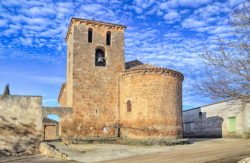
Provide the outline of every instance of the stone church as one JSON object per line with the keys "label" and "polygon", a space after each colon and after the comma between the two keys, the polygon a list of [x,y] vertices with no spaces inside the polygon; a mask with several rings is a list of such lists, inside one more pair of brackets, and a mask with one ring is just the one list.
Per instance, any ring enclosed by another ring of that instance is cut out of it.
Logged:
{"label": "stone church", "polygon": [[66,38],[67,46],[67,77],[66,81],[62,86],[58,99],[59,102],[62,107],[71,107],[74,113],[61,119],[60,125],[62,137],[79,138],[105,136],[109,137],[118,136],[129,138],[160,138],[165,137],[170,138],[178,138],[182,137],[182,82],[184,78],[182,74],[176,71],[151,65],[144,64],[137,60],[125,63],[124,48],[124,33],[126,26],[98,21],[76,18],[72,18],[68,30]]}

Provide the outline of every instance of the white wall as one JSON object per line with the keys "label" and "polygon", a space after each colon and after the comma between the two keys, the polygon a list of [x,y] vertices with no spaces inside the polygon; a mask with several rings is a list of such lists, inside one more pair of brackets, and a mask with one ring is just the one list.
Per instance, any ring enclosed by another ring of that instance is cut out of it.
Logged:
{"label": "white wall", "polygon": [[[250,106],[249,104],[244,107],[240,101],[224,101],[226,102],[217,103],[200,107],[198,108],[185,111],[183,111],[183,120],[184,126],[188,123],[192,123],[193,127],[192,128],[192,132],[187,133],[184,128],[184,136],[191,137],[218,137],[237,136],[241,136],[247,132],[250,131],[249,124],[250,126]],[[229,117],[236,117],[236,121],[237,129],[235,133],[228,132],[228,126],[227,122]],[[202,118],[199,118],[199,112],[202,112]]]}

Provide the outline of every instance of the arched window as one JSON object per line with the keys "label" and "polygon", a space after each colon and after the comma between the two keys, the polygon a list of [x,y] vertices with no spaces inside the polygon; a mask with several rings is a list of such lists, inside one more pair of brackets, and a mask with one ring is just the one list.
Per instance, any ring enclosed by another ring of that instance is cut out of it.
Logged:
{"label": "arched window", "polygon": [[108,31],[106,33],[106,45],[110,45],[111,43],[111,33],[112,32]]}
{"label": "arched window", "polygon": [[92,28],[89,28],[88,31],[88,42],[91,43],[92,43],[92,38],[93,32]]}
{"label": "arched window", "polygon": [[95,65],[98,66],[106,66],[105,54],[104,50],[103,50],[99,48],[97,48],[95,52]]}
{"label": "arched window", "polygon": [[131,112],[132,111],[132,107],[131,102],[129,99],[127,102],[127,112]]}

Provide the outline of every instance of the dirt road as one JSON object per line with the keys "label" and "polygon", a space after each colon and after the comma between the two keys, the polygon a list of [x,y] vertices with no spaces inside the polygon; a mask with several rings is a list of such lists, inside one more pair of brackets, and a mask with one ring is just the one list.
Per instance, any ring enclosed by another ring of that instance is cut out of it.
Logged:
{"label": "dirt road", "polygon": [[127,158],[118,159],[110,161],[105,161],[111,163],[137,163],[141,162],[146,163],[184,163],[190,163],[219,162],[235,162],[246,157],[250,157],[250,140],[242,139],[214,139],[206,140],[202,139],[204,140],[197,141],[192,144],[188,145],[170,147],[171,150],[155,153],[145,155],[135,156]]}
{"label": "dirt road", "polygon": [[246,157],[250,157],[250,139],[203,139],[197,140],[197,139],[193,141],[192,139],[193,143],[188,145],[166,146],[129,146],[125,145],[105,144],[93,144],[71,145],[66,146],[62,143],[58,142],[53,143],[59,150],[67,154],[73,161],[62,161],[51,158],[45,157],[40,155],[30,156],[14,157],[0,158],[0,162],[8,162],[15,163],[20,162],[25,163],[29,162],[34,163],[61,163],[84,162],[86,163],[99,162],[103,161],[103,163],[215,163],[219,163],[223,162],[230,163],[234,163]]}

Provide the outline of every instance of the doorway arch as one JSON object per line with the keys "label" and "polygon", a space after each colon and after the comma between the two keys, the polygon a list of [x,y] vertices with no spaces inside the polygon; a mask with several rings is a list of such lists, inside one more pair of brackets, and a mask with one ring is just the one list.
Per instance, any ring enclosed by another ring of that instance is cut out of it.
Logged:
{"label": "doorway arch", "polygon": [[61,138],[61,127],[60,120],[67,115],[72,114],[72,109],[69,107],[44,107],[42,108],[43,120],[43,136],[44,140],[48,140],[59,139]]}

